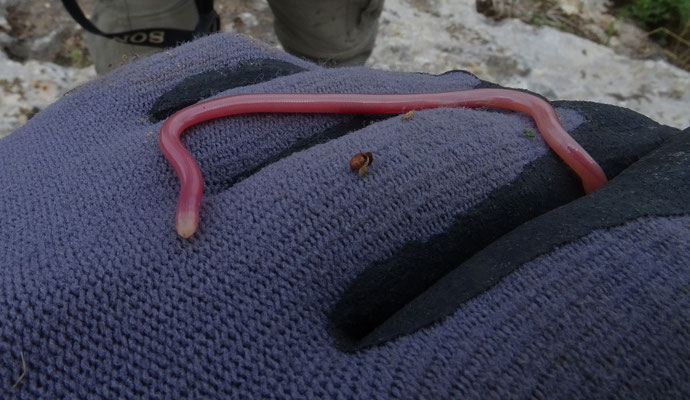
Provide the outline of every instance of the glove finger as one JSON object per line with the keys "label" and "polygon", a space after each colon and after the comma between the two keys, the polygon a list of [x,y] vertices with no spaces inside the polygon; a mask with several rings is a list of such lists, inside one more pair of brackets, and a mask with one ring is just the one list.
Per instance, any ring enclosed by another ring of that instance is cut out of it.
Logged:
{"label": "glove finger", "polygon": [[[372,263],[351,283],[332,313],[331,329],[338,338],[343,348],[356,348],[373,343],[366,336],[401,308],[467,259],[503,235],[527,221],[576,199],[583,194],[579,181],[567,167],[550,151],[522,166],[518,175],[494,188],[480,201],[454,215],[452,224],[429,239],[408,242],[393,255]],[[579,118],[577,127],[568,131],[600,164],[609,177],[614,177],[625,168],[658,146],[666,139],[677,133],[675,129],[660,125],[633,111],[613,106],[594,103],[564,101],[556,103],[564,121],[567,114]]]}
{"label": "glove finger", "polygon": [[[552,300],[562,306],[580,295],[587,297],[598,296],[597,290],[604,290],[607,301],[620,301],[629,306],[625,314],[638,320],[657,314],[660,319],[671,310],[683,307],[675,301],[688,301],[688,296],[668,297],[689,284],[690,276],[686,267],[690,262],[690,192],[686,184],[690,176],[690,129],[670,139],[662,146],[635,163],[597,192],[529,221],[496,241],[460,265],[422,294],[404,307],[363,341],[373,344],[412,332],[460,309],[463,303],[504,279],[511,282],[518,278],[505,278],[515,270],[532,275],[531,269],[552,268],[538,289],[524,288],[527,293],[515,291],[515,297],[527,298],[541,289],[554,293]],[[553,288],[543,288],[547,284],[557,285],[569,300],[559,299]],[[642,324],[649,330],[656,323],[649,319]],[[570,279],[577,275],[585,276],[579,284]],[[669,345],[686,339],[676,338]]]}

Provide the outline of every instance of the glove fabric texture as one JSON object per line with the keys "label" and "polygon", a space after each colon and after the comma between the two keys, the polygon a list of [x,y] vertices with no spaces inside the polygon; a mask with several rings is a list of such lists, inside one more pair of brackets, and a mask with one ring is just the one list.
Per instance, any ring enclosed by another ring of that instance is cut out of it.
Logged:
{"label": "glove fabric texture", "polygon": [[[690,132],[662,126],[630,110],[596,103],[553,102],[565,128],[602,166],[611,182],[585,197],[578,178],[551,152],[528,115],[492,109],[439,109],[418,111],[408,118],[398,115],[251,114],[218,119],[190,128],[181,139],[202,169],[205,187],[199,231],[187,241],[178,237],[173,226],[179,180],[159,149],[157,138],[164,119],[179,108],[215,96],[246,93],[404,93],[435,92],[496,86],[460,70],[438,75],[381,71],[360,67],[325,69],[240,36],[217,34],[132,63],[75,89],[0,143],[0,398],[37,399],[327,398],[331,399],[690,398]],[[375,160],[364,177],[349,170],[349,159],[358,152],[372,152]]]}

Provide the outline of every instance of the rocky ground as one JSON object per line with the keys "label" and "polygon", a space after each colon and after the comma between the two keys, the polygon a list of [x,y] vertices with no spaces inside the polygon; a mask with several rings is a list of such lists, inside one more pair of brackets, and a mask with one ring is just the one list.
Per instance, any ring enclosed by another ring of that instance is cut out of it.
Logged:
{"label": "rocky ground", "polygon": [[[376,47],[368,65],[381,69],[438,73],[454,69],[468,70],[483,79],[511,87],[525,88],[542,94],[551,99],[587,100],[619,105],[636,110],[659,122],[680,128],[690,127],[690,73],[675,67],[663,60],[663,55],[644,33],[630,24],[616,19],[608,9],[606,0],[479,0],[476,5],[475,0],[387,0]],[[70,89],[94,77],[82,32],[56,0],[0,0],[0,137],[8,134]],[[216,0],[216,7],[221,15],[224,31],[249,34],[273,45],[279,45],[272,29],[272,15],[265,0]],[[81,4],[88,10],[94,0],[81,0]]]}

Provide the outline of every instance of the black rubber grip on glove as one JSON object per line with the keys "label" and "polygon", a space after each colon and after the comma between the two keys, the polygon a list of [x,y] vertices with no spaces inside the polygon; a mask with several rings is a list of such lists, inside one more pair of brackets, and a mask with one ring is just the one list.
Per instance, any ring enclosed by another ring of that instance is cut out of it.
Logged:
{"label": "black rubber grip on glove", "polygon": [[[528,165],[517,179],[510,184],[496,190],[483,202],[456,218],[455,222],[448,230],[433,237],[426,242],[410,242],[390,258],[374,263],[356,278],[334,308],[330,321],[330,331],[343,351],[353,351],[410,333],[439,319],[455,310],[466,301],[483,292],[517,268],[509,253],[494,254],[496,263],[469,270],[463,263],[475,254],[518,226],[556,208],[575,200],[584,194],[577,178],[554,154],[548,153]],[[576,109],[586,117],[586,121],[571,134],[601,165],[607,176],[614,177],[643,156],[677,133],[676,129],[660,125],[644,116],[627,109],[595,103],[556,101],[553,106]],[[461,283],[461,289],[447,285],[448,279],[454,279]],[[433,298],[426,293],[436,287]],[[425,307],[410,305],[420,303]]]}

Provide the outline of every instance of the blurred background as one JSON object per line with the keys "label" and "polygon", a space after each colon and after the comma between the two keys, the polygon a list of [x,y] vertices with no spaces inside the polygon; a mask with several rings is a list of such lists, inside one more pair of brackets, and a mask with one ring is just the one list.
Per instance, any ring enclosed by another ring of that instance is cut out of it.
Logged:
{"label": "blurred background", "polygon": [[[376,47],[366,65],[380,69],[432,73],[436,74],[455,69],[467,70],[481,78],[505,86],[529,89],[550,99],[586,100],[619,105],[633,109],[661,123],[680,128],[690,127],[690,0],[386,0]],[[0,137],[7,135],[72,88],[95,77],[83,32],[64,10],[59,0],[0,0]],[[265,0],[216,0],[216,9],[221,16],[222,31],[251,35],[279,48],[272,26],[272,15]],[[93,8],[93,0],[80,0],[80,4],[87,13]]]}

